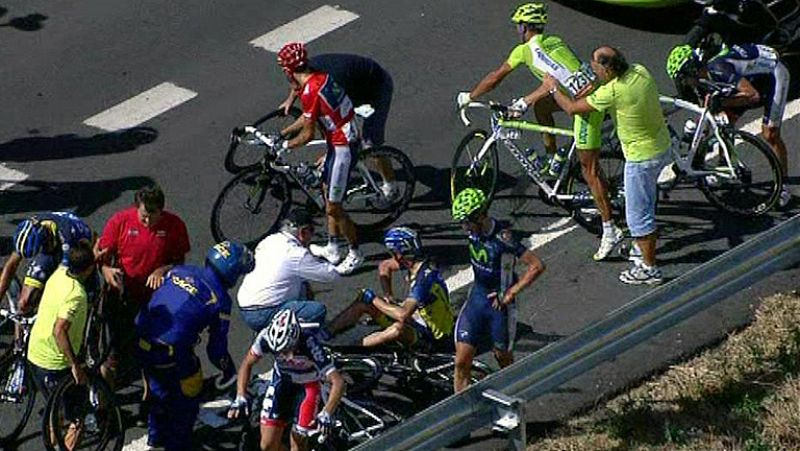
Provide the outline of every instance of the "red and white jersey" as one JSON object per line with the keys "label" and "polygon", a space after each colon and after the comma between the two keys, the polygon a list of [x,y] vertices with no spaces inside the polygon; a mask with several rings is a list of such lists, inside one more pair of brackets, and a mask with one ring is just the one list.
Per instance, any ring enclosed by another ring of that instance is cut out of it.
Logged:
{"label": "red and white jersey", "polygon": [[326,73],[317,72],[312,74],[301,90],[300,98],[303,109],[303,114],[306,119],[319,122],[323,127],[327,142],[335,146],[345,145],[357,139],[357,127],[353,120],[354,116],[354,109],[351,101],[342,88]]}

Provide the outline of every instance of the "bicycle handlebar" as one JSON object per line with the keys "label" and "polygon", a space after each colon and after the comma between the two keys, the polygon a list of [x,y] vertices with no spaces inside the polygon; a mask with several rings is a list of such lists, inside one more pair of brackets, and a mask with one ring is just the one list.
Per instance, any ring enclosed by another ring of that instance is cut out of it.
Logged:
{"label": "bicycle handlebar", "polygon": [[34,315],[30,317],[26,317],[21,314],[5,309],[0,309],[0,316],[9,319],[14,322],[18,324],[25,325],[29,325],[34,323],[37,315]]}
{"label": "bicycle handlebar", "polygon": [[466,113],[467,108],[476,108],[487,109],[505,114],[509,109],[507,106],[498,103],[492,102],[487,103],[479,102],[472,101],[467,104],[459,109],[459,113],[461,120],[465,126],[470,127],[471,122]]}

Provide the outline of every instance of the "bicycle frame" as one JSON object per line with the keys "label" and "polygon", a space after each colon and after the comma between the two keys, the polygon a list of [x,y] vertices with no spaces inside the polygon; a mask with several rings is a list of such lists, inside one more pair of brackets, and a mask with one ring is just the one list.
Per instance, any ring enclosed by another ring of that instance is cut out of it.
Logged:
{"label": "bicycle frame", "polygon": [[[575,196],[570,194],[558,194],[559,188],[566,178],[575,160],[576,149],[573,131],[561,128],[548,126],[517,119],[505,119],[501,112],[489,105],[478,102],[470,102],[461,112],[462,121],[469,127],[470,121],[466,118],[465,108],[477,108],[490,109],[492,113],[490,119],[492,134],[486,141],[477,155],[473,160],[472,165],[475,165],[482,160],[489,148],[498,141],[503,143],[505,147],[524,169],[526,173],[542,190],[548,198],[559,200],[571,200]],[[567,157],[567,167],[563,168],[553,184],[544,178],[519,148],[514,141],[519,138],[522,130],[532,132],[552,134],[571,138],[571,142]]]}

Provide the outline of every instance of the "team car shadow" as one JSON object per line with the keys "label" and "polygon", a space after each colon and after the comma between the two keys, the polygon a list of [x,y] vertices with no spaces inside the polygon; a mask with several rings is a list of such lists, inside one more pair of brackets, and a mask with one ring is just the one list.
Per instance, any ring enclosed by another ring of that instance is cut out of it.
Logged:
{"label": "team car shadow", "polygon": [[[554,0],[559,4],[582,13],[622,26],[633,29],[666,34],[682,35],[687,33],[692,26],[694,21],[700,14],[701,10],[700,6],[692,2],[677,6],[653,8],[638,8],[613,5],[595,1],[577,0]],[[666,16],[670,20],[664,20]]]}
{"label": "team car shadow", "polygon": [[[43,28],[43,22],[49,17],[38,13],[32,13],[25,16],[15,17],[10,19],[6,22],[0,23],[0,27],[7,27],[14,28],[21,31],[37,31]],[[7,8],[0,6],[0,17],[4,16],[8,11]]]}
{"label": "team car shadow", "polygon": [[[88,156],[121,153],[135,150],[139,146],[153,142],[157,139],[158,133],[155,129],[148,127],[135,127],[117,132],[101,133],[86,137],[73,134],[65,134],[48,137],[34,136],[16,139],[0,144],[0,160],[6,162],[10,161],[22,162],[78,158]],[[35,129],[30,133],[38,133]]]}

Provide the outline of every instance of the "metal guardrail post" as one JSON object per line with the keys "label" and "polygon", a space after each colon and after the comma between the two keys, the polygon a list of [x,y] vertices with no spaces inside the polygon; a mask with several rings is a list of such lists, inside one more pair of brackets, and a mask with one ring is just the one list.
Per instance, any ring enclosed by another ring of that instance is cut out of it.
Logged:
{"label": "metal guardrail post", "polygon": [[485,397],[484,392],[494,390],[510,398],[520,398],[527,402],[537,398],[646,340],[777,271],[800,262],[800,215],[790,219],[660,287],[611,312],[604,318],[571,335],[528,356],[500,371],[406,420],[383,434],[355,448],[359,450],[427,450],[440,448],[492,422],[495,401]]}
{"label": "metal guardrail post", "polygon": [[525,451],[527,442],[525,415],[525,401],[517,397],[511,397],[492,389],[483,392],[482,396],[494,403],[493,423],[496,428],[508,433],[509,443],[509,449],[517,451]]}

